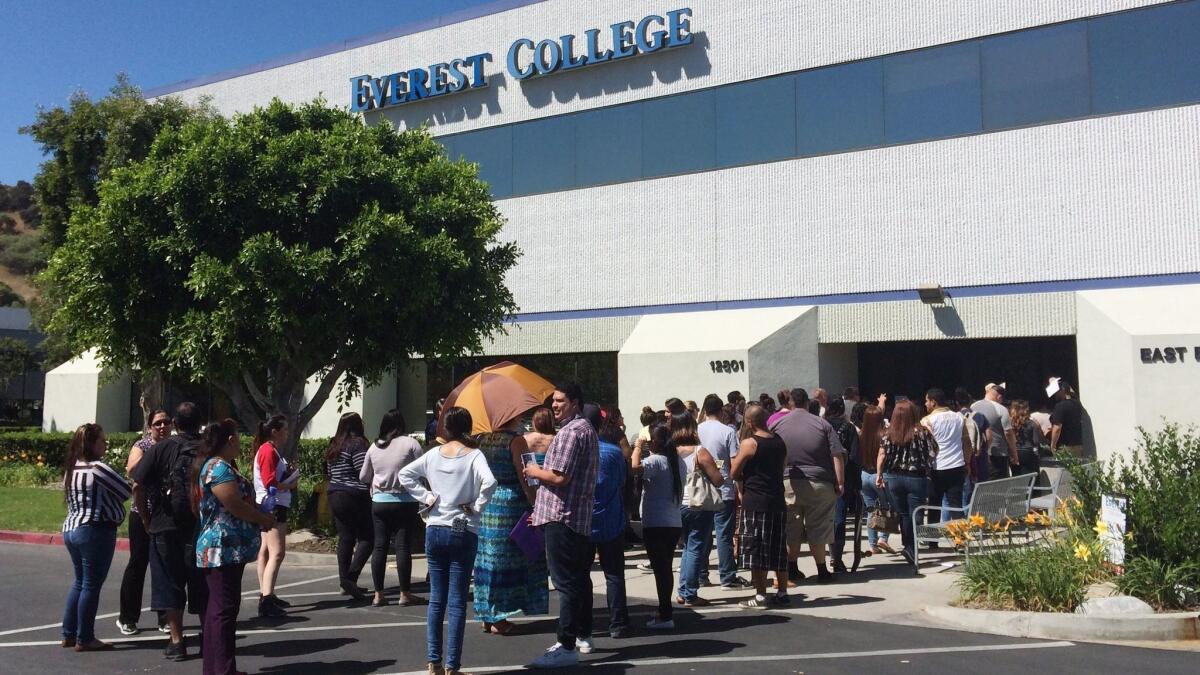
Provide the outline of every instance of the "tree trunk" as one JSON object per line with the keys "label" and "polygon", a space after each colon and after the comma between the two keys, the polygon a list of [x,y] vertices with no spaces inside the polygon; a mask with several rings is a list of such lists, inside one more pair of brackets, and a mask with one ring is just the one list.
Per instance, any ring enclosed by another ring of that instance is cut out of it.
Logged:
{"label": "tree trunk", "polygon": [[147,432],[146,421],[152,411],[162,409],[164,404],[166,384],[166,378],[160,370],[147,370],[138,372],[137,378],[140,390],[139,403],[142,413],[142,431]]}

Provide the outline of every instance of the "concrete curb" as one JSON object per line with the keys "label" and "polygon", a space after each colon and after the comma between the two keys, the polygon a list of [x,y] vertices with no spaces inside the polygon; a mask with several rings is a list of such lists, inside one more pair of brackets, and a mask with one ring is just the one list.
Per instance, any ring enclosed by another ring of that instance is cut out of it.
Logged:
{"label": "concrete curb", "polygon": [[1192,640],[1200,638],[1200,616],[1196,613],[1168,613],[1152,615],[1080,615],[1065,613],[1054,613],[969,609],[944,606],[926,606],[924,610],[926,614],[944,624],[964,630],[1024,638],[1058,639],[1084,641],[1169,641]]}
{"label": "concrete curb", "polygon": [[[43,533],[0,530],[0,541],[5,542],[41,545],[63,545],[62,533]],[[116,544],[116,550],[123,551],[129,551],[129,540],[125,538],[118,538]]]}

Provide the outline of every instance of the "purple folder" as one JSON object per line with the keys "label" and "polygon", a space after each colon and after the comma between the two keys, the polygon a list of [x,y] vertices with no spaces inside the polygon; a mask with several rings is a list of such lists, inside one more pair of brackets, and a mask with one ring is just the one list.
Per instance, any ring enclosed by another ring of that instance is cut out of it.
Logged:
{"label": "purple folder", "polygon": [[527,511],[519,518],[517,523],[510,533],[510,538],[531,562],[543,559],[545,552],[545,546],[544,535],[540,529],[529,524],[531,513]]}

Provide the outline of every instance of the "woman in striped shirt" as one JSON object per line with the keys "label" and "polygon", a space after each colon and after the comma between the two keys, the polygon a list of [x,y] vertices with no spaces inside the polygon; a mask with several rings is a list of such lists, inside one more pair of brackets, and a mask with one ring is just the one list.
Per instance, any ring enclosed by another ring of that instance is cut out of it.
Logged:
{"label": "woman in striped shirt", "polygon": [[63,525],[63,538],[74,568],[74,582],[68,594],[63,618],[62,647],[73,647],[78,652],[108,650],[113,646],[95,639],[94,628],[101,588],[107,576],[115,549],[118,526],[125,518],[124,502],[131,496],[131,488],[119,474],[99,460],[106,451],[106,440],[102,427],[89,423],[78,427],[69,445],[65,467],[64,486],[67,515]]}
{"label": "woman in striped shirt", "polygon": [[366,590],[358,586],[359,576],[374,548],[374,533],[370,489],[360,478],[369,446],[361,417],[358,413],[348,412],[341,416],[336,432],[325,454],[328,482],[328,499],[338,535],[337,556],[340,584],[343,593],[357,600],[365,599]]}

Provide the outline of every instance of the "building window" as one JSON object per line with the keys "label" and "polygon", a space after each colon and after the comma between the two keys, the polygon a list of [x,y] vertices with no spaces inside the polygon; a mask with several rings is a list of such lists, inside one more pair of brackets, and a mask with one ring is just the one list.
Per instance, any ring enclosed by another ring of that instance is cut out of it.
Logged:
{"label": "building window", "polygon": [[796,131],[795,127],[796,103],[793,79],[773,77],[716,89],[715,111],[716,115],[716,166],[723,167],[765,162],[796,157]]}
{"label": "building window", "polygon": [[1200,101],[1200,2],[1187,2],[1089,19],[1092,75],[1092,104],[1094,113],[1100,114]]}
{"label": "building window", "polygon": [[643,101],[643,140],[642,164],[644,177],[660,176],[698,171],[713,168],[716,160],[715,143],[715,94],[713,90],[704,90],[691,93]]}
{"label": "building window", "polygon": [[512,134],[513,154],[512,187],[514,194],[526,194],[569,189],[576,184],[575,172],[576,160],[576,116],[563,116],[541,120],[538,124],[514,125]]}
{"label": "building window", "polygon": [[1036,30],[1013,33],[983,40],[981,46],[983,122],[985,129],[991,130],[1086,116],[1089,111],[1090,90],[1087,57],[1087,28],[1083,21]]}
{"label": "building window", "polygon": [[634,180],[642,176],[642,103],[638,103],[590,111],[576,115],[576,184],[580,186],[595,185]]}
{"label": "building window", "polygon": [[881,58],[803,72],[796,75],[796,90],[798,154],[802,156],[841,152],[884,144],[883,69]]}
{"label": "building window", "polygon": [[969,42],[887,57],[884,61],[884,87],[885,137],[888,143],[904,143],[979,132],[982,128],[981,111],[981,91],[978,43]]}

